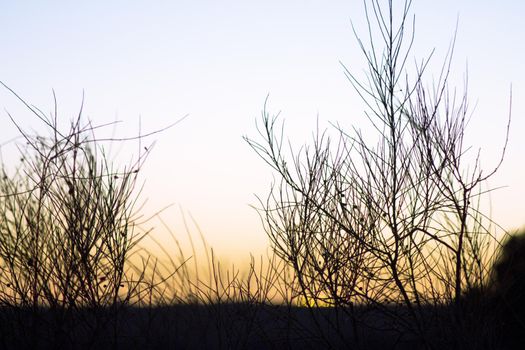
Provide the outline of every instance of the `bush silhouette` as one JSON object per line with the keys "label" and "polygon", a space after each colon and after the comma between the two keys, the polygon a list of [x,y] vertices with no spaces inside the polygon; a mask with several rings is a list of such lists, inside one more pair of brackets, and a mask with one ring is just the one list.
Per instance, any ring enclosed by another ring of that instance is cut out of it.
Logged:
{"label": "bush silhouette", "polygon": [[[245,139],[252,148],[278,175],[260,211],[273,251],[258,263],[252,255],[247,271],[225,266],[202,239],[207,265],[202,271],[190,236],[192,255],[187,258],[170,228],[159,218],[175,242],[175,255],[141,227],[144,222],[138,210],[136,178],[151,147],[140,147],[145,135],[113,141],[139,140],[139,158],[122,168],[116,168],[102,143],[114,140],[98,138],[94,132],[100,128],[78,116],[67,129],[59,128],[56,112],[49,117],[20,99],[48,131],[37,135],[25,131],[12,119],[22,136],[20,164],[11,172],[0,162],[0,348],[204,348],[231,349],[260,348],[441,349],[520,348],[518,342],[524,340],[525,244],[525,232],[509,238],[495,256],[499,241],[479,204],[487,180],[499,169],[505,153],[509,124],[499,164],[483,171],[478,154],[471,163],[466,155],[470,147],[463,142],[470,114],[466,93],[456,96],[448,81],[453,48],[448,52],[437,84],[429,89],[425,79],[429,58],[408,69],[414,33],[408,0],[394,10],[394,1],[364,0],[369,42],[355,35],[368,69],[363,79],[344,67],[346,76],[366,104],[371,136],[378,136],[375,145],[356,126],[347,131],[337,124],[334,129],[314,131],[314,140],[295,153],[287,144],[277,118],[264,110],[258,129],[262,140]],[[151,238],[163,260],[138,245],[144,237]]]}
{"label": "bush silhouette", "polygon": [[[344,73],[366,106],[364,114],[369,124],[367,129],[360,130],[361,125],[345,128],[343,124],[333,123],[333,128],[314,130],[312,141],[297,150],[287,140],[280,114],[270,114],[265,103],[261,119],[257,123],[258,138],[246,140],[258,156],[272,168],[276,177],[267,196],[260,201],[260,213],[273,249],[293,270],[299,295],[309,307],[332,307],[360,322],[367,322],[352,306],[361,305],[376,309],[386,321],[383,331],[394,329],[401,339],[415,339],[426,348],[434,348],[436,339],[454,339],[456,348],[476,348],[465,335],[472,331],[471,319],[478,321],[466,312],[462,301],[467,293],[487,291],[494,252],[499,244],[490,219],[480,209],[486,181],[498,171],[505,154],[509,124],[499,162],[490,169],[483,169],[478,157],[467,156],[470,146],[464,142],[470,113],[467,92],[460,96],[449,84],[454,41],[442,65],[442,73],[434,87],[427,88],[428,59],[408,68],[414,35],[410,11],[411,1],[398,3],[391,1],[364,1],[367,26],[363,37],[355,35],[368,69],[364,78],[344,66]],[[480,332],[470,338],[478,340]]]}
{"label": "bush silhouette", "polygon": [[495,307],[500,324],[502,336],[503,334],[509,347],[522,343],[525,339],[525,229],[512,235],[503,245],[498,258],[493,268],[493,288]]}

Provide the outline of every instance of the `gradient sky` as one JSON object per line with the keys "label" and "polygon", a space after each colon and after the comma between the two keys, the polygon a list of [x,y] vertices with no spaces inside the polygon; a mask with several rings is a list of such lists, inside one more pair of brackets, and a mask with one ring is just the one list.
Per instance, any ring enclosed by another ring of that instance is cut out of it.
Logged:
{"label": "gradient sky", "polygon": [[[271,172],[242,139],[243,135],[256,136],[255,123],[268,93],[270,110],[281,113],[286,122],[287,134],[297,146],[309,139],[318,115],[322,127],[330,121],[361,126],[364,108],[344,76],[339,60],[358,74],[366,67],[353,37],[350,19],[364,35],[363,6],[360,0],[333,1],[319,0],[214,1],[210,0],[142,1],[51,1],[1,1],[0,6],[0,79],[28,101],[45,111],[52,111],[52,88],[57,93],[60,115],[66,120],[76,115],[85,92],[85,115],[97,124],[120,119],[117,136],[132,135],[137,132],[140,115],[144,132],[161,128],[188,114],[188,118],[173,128],[155,136],[156,146],[144,168],[146,211],[152,211],[173,203],[174,207],[165,211],[162,216],[179,236],[185,235],[179,208],[193,215],[210,244],[223,254],[258,253],[266,246],[266,238],[257,214],[249,205],[258,203],[254,195],[266,196],[272,179]],[[416,16],[416,41],[414,56],[421,59],[435,47],[432,72],[437,72],[459,21],[452,80],[461,89],[468,64],[469,94],[474,113],[469,130],[468,144],[482,149],[482,166],[488,169],[496,163],[503,141],[509,106],[509,89],[513,85],[513,120],[506,160],[500,171],[488,184],[493,187],[507,186],[491,194],[492,217],[507,229],[525,225],[524,142],[525,49],[523,16],[525,5],[523,1],[433,0],[415,0],[412,9]],[[1,126],[0,144],[16,134],[4,110],[9,111],[23,125],[38,128],[34,120],[6,90],[0,88]]]}

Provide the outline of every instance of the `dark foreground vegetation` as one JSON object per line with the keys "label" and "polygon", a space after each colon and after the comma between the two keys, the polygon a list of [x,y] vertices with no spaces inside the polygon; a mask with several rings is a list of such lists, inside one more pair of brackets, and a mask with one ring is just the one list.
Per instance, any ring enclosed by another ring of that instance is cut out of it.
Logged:
{"label": "dark foreground vegetation", "polygon": [[421,338],[417,333],[409,331],[402,323],[411,316],[405,307],[391,306],[385,308],[357,307],[352,309],[332,308],[313,308],[279,305],[247,303],[180,304],[169,306],[151,306],[137,307],[126,305],[74,309],[68,308],[45,308],[33,309],[17,307],[3,307],[0,312],[0,348],[5,349],[521,349],[525,340],[523,325],[525,318],[522,301],[516,304],[510,304],[507,295],[497,295],[487,299],[464,299],[461,317],[465,324],[459,329],[453,326],[457,321],[456,309],[450,306],[422,308],[418,314],[426,320],[425,338]]}
{"label": "dark foreground vegetation", "polygon": [[[206,264],[181,249],[171,252],[159,245],[160,256],[144,248],[144,239],[153,236],[140,214],[140,189],[135,186],[151,145],[143,145],[150,133],[127,139],[103,139],[96,136],[100,126],[85,122],[80,113],[66,129],[60,126],[56,110],[49,116],[19,98],[40,124],[38,135],[27,131],[12,118],[21,135],[19,164],[13,168],[3,164],[0,175],[0,349],[112,348],[295,349],[343,348],[356,349],[491,349],[520,348],[525,334],[525,235],[497,235],[498,227],[481,209],[487,181],[498,169],[505,153],[506,137],[501,158],[491,170],[481,170],[479,153],[472,155],[463,143],[469,112],[466,94],[458,95],[448,86],[452,49],[443,65],[435,86],[429,89],[423,79],[430,60],[408,67],[414,32],[409,16],[410,1],[395,9],[392,1],[372,1],[365,2],[368,41],[358,39],[368,70],[363,79],[344,68],[348,78],[367,106],[368,132],[336,125],[331,129],[314,133],[312,144],[295,151],[287,145],[278,119],[264,110],[259,125],[259,139],[245,138],[250,146],[275,172],[276,181],[267,197],[260,200],[260,212],[273,252],[241,270],[223,268],[211,249],[205,246]],[[135,142],[140,153],[126,166],[115,166],[109,158],[108,143]],[[198,271],[205,264],[206,274]]]}

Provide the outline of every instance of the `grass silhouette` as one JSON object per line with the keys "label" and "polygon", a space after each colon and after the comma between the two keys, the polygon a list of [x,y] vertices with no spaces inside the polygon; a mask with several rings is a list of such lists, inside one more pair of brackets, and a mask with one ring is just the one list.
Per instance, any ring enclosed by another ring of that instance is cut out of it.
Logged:
{"label": "grass silhouette", "polygon": [[[474,164],[466,165],[463,140],[468,114],[466,95],[456,100],[447,85],[451,56],[445,61],[436,90],[431,95],[422,79],[428,61],[417,67],[414,83],[401,83],[412,41],[408,18],[410,1],[405,2],[396,28],[392,0],[385,5],[373,0],[365,2],[370,41],[369,48],[357,37],[370,71],[364,83],[345,68],[348,79],[370,108],[368,116],[380,138],[376,146],[369,145],[359,130],[352,134],[338,127],[336,147],[325,132],[317,132],[311,145],[287,159],[282,133],[265,108],[260,129],[261,142],[246,138],[249,144],[277,173],[280,181],[262,204],[262,218],[271,243],[272,252],[260,258],[252,257],[247,267],[225,267],[200,233],[202,249],[193,244],[189,252],[184,250],[167,224],[175,247],[171,251],[158,241],[155,255],[141,244],[147,239],[157,242],[154,232],[146,228],[140,213],[140,189],[136,182],[151,148],[141,144],[150,133],[127,139],[103,139],[96,136],[101,127],[83,119],[81,110],[65,130],[59,126],[57,112],[47,116],[4,85],[25,105],[46,131],[36,135],[26,131],[11,117],[21,136],[19,164],[13,169],[2,163],[0,177],[0,349],[136,348],[229,349],[443,349],[517,348],[524,334],[525,236],[515,234],[502,243],[494,235],[494,223],[480,211],[481,185],[498,170],[500,162],[492,171],[482,172],[476,156]],[[121,168],[115,166],[106,151],[108,142],[138,142],[136,160]],[[383,37],[384,50],[374,44],[374,29]]]}
{"label": "grass silhouette", "polygon": [[149,237],[155,240],[154,232],[141,229],[141,219],[136,209],[140,194],[134,187],[147,153],[140,155],[137,161],[121,169],[115,169],[104,152],[103,140],[97,139],[95,126],[78,116],[67,130],[59,130],[55,117],[47,117],[32,109],[42,123],[48,127],[48,134],[32,135],[19,128],[24,140],[19,165],[11,172],[3,165],[0,183],[0,347],[7,349],[31,348],[40,349],[73,348],[165,348],[268,349],[295,348],[299,349],[340,348],[374,349],[389,348],[433,348],[450,347],[489,348],[512,347],[522,330],[523,236],[510,237],[501,250],[492,270],[490,283],[483,289],[475,287],[464,292],[459,315],[454,298],[437,303],[422,305],[417,312],[426,325],[424,339],[412,328],[411,311],[401,303],[347,303],[338,305],[307,302],[299,275],[287,260],[274,253],[258,258],[252,257],[248,268],[224,267],[199,232],[202,244],[201,255],[195,245],[188,256],[169,227],[176,249],[168,250],[161,243],[156,255],[141,247],[141,241]]}

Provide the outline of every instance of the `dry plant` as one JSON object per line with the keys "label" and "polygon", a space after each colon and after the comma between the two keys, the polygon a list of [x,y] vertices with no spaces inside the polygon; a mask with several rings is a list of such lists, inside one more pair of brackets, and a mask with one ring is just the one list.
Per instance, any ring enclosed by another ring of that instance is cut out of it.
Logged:
{"label": "dry plant", "polygon": [[[129,343],[151,347],[187,346],[190,331],[197,341],[194,346],[234,349],[266,344],[278,347],[380,348],[393,340],[430,348],[448,347],[465,348],[498,344],[490,322],[498,322],[493,313],[473,312],[482,305],[472,295],[488,296],[496,289],[514,303],[520,290],[508,274],[513,265],[503,258],[496,264],[496,278],[490,275],[498,245],[493,222],[480,209],[487,181],[498,169],[506,149],[506,137],[499,163],[487,172],[481,169],[479,152],[473,156],[463,142],[470,114],[466,93],[459,95],[448,87],[453,48],[452,44],[436,83],[429,89],[424,80],[430,58],[414,66],[412,77],[407,66],[414,38],[414,26],[409,17],[411,0],[398,9],[391,0],[364,1],[368,32],[366,41],[355,34],[369,70],[362,80],[344,66],[346,76],[366,105],[369,127],[366,134],[358,128],[346,129],[338,124],[326,131],[316,130],[312,143],[296,151],[286,145],[280,121],[265,108],[258,128],[260,140],[245,138],[254,151],[277,173],[278,179],[266,199],[261,200],[261,215],[273,252],[259,260],[252,257],[248,268],[225,267],[202,237],[203,258],[192,243],[190,256],[183,249],[172,230],[164,224],[175,244],[173,251],[159,242],[156,254],[139,245],[146,236],[155,240],[143,226],[144,219],[139,215],[137,177],[151,148],[142,147],[143,134],[131,139],[98,139],[95,132],[101,127],[83,121],[82,110],[64,131],[59,126],[56,106],[51,118],[19,98],[48,132],[35,135],[27,132],[11,117],[25,142],[19,145],[20,163],[12,172],[2,163],[0,178],[0,308],[0,347],[40,347],[43,343],[58,347],[121,347]],[[114,167],[104,146],[106,142],[136,140],[140,146],[137,159],[121,169]],[[505,248],[502,256],[513,257],[515,252]],[[101,343],[102,335],[110,337],[109,343]]]}
{"label": "dry plant", "polygon": [[[298,326],[288,318],[297,298],[290,293],[287,277],[290,273],[288,267],[274,255],[258,259],[252,257],[247,268],[224,266],[199,232],[202,239],[203,256],[192,243],[190,256],[179,244],[172,230],[167,226],[175,244],[173,251],[158,243],[155,253],[142,244],[146,237],[155,241],[155,236],[143,228],[148,220],[141,216],[139,198],[142,189],[136,186],[138,176],[151,147],[142,147],[143,134],[129,139],[97,138],[96,131],[111,124],[96,126],[82,118],[82,110],[66,129],[60,129],[56,105],[54,113],[50,117],[19,98],[41,125],[33,127],[42,131],[35,134],[24,129],[15,118],[10,116],[22,139],[17,145],[21,160],[15,168],[2,163],[0,181],[0,330],[0,348],[94,348],[121,347],[133,340],[137,344],[167,346],[175,344],[166,334],[176,334],[184,340],[190,326],[197,339],[219,348],[246,348],[257,339],[272,340],[266,333],[269,327],[260,321],[275,317],[287,326],[289,339]],[[115,168],[106,150],[111,142],[137,141],[139,152],[138,158],[122,168]],[[283,314],[281,306],[283,302],[287,305],[287,314]],[[17,97],[16,93],[3,85]]]}
{"label": "dry plant", "polygon": [[[284,142],[283,126],[267,110],[266,103],[258,127],[260,140],[245,138],[255,152],[277,173],[278,179],[265,200],[261,200],[261,213],[267,233],[277,254],[293,267],[305,305],[313,307],[333,306],[360,322],[372,319],[371,324],[379,326],[374,314],[366,316],[356,312],[356,305],[367,305],[369,310],[377,310],[384,321],[382,329],[398,332],[401,337],[414,336],[431,348],[429,338],[437,324],[436,317],[446,317],[459,343],[463,328],[461,298],[465,291],[475,288],[484,291],[497,244],[493,223],[479,208],[480,200],[486,192],[486,182],[499,168],[506,148],[510,119],[500,161],[493,168],[485,172],[480,165],[479,152],[472,157],[464,141],[470,111],[466,93],[459,95],[448,86],[453,48],[452,44],[441,70],[439,78],[432,88],[427,87],[424,78],[430,58],[416,65],[412,77],[407,66],[414,39],[414,25],[409,16],[411,1],[405,1],[401,8],[395,8],[393,1],[364,0],[368,28],[367,41],[355,36],[367,63],[366,78],[360,79],[343,65],[346,76],[367,107],[366,116],[370,124],[365,133],[355,127],[348,130],[335,124],[336,137],[330,137],[330,131],[316,131],[312,144],[306,145],[296,152]],[[453,305],[451,315],[438,314],[439,309]],[[378,138],[375,144],[370,142],[372,132]],[[359,344],[358,333],[354,341]]]}
{"label": "dry plant", "polygon": [[18,145],[20,163],[12,172],[2,163],[0,182],[0,304],[4,310],[32,310],[30,340],[37,342],[42,308],[51,309],[57,317],[58,328],[64,326],[71,315],[80,310],[94,310],[96,317],[86,325],[94,329],[108,327],[108,313],[96,310],[112,309],[111,320],[115,320],[120,308],[143,297],[147,259],[140,265],[132,265],[129,260],[138,243],[149,231],[142,228],[138,205],[140,189],[136,187],[137,177],[151,147],[140,147],[144,135],[118,141],[136,140],[139,145],[139,157],[126,166],[116,170],[108,157],[104,145],[116,140],[96,138],[96,130],[111,124],[96,126],[84,121],[81,110],[68,129],[62,130],[59,126],[56,104],[54,113],[49,117],[35,107],[28,104],[4,84],[25,105],[41,125],[35,128],[47,130],[35,135],[26,131],[10,116],[25,142]]}

